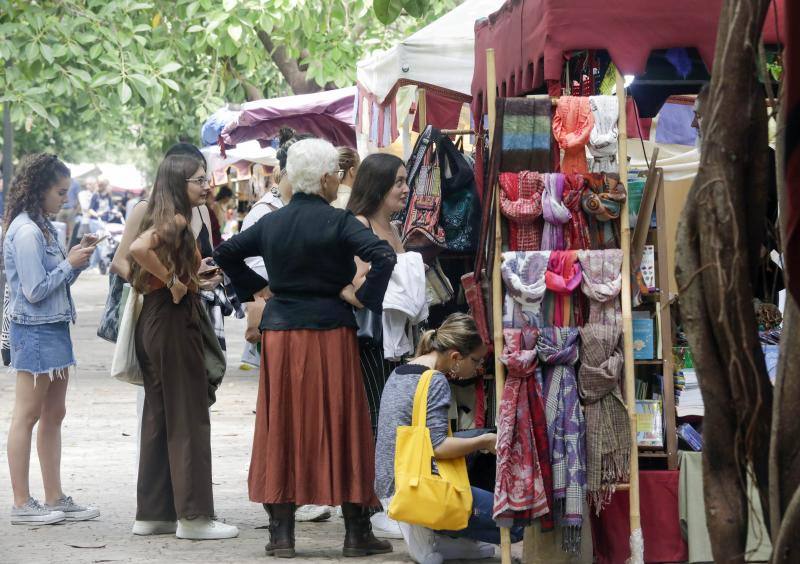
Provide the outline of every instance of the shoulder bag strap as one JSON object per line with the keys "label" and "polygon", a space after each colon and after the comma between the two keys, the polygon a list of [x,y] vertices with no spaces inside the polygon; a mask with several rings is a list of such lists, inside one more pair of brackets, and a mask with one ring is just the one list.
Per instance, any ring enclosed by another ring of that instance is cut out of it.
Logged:
{"label": "shoulder bag strap", "polygon": [[421,376],[417,387],[414,399],[414,404],[412,418],[412,426],[417,426],[426,427],[427,419],[427,401],[429,388],[434,372],[433,370],[427,370]]}

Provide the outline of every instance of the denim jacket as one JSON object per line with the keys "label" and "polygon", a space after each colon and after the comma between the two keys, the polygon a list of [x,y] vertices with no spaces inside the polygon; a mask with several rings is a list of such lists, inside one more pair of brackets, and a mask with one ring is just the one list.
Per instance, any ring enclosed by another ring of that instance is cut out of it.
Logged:
{"label": "denim jacket", "polygon": [[66,257],[66,253],[58,241],[54,226],[48,220],[48,227],[53,235],[48,243],[40,227],[23,211],[12,221],[4,238],[3,253],[7,282],[10,288],[9,319],[18,324],[33,325],[69,321],[75,322],[76,313],[69,286],[78,278],[80,270],[73,269]]}

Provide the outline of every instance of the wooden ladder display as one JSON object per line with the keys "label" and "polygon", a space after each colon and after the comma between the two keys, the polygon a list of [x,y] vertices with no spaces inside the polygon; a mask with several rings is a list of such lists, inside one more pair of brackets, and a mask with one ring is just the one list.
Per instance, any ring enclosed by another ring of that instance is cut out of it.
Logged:
{"label": "wooden ladder display", "polygon": [[[628,201],[626,197],[620,217],[621,243],[623,254],[621,299],[622,307],[624,351],[624,381],[625,399],[631,431],[630,484],[622,484],[617,489],[629,492],[630,520],[630,530],[641,535],[641,525],[639,495],[638,450],[635,404],[635,372],[633,352],[631,285],[631,259],[630,248],[631,236]],[[501,275],[502,245],[502,226],[500,210],[500,191],[495,189],[493,202],[495,221],[494,261],[492,268],[492,303],[495,382],[496,402],[498,412],[505,385],[505,367],[501,362],[499,352],[503,350],[502,312],[503,290]],[[619,103],[619,156],[619,173],[621,182],[627,187],[627,168],[626,101],[623,76],[617,71],[616,84]],[[496,150],[491,145],[494,139],[496,112],[496,73],[494,49],[486,49],[486,69],[489,137],[489,151]],[[523,548],[524,562],[533,562],[535,555],[533,524],[526,527]],[[511,564],[511,552],[510,529],[501,527],[501,560],[503,564]]]}

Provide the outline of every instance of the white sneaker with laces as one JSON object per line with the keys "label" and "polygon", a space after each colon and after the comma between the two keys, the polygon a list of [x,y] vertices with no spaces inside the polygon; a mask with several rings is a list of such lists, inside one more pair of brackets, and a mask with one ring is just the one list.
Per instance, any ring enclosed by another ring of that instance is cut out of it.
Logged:
{"label": "white sneaker with laces", "polygon": [[238,537],[239,533],[237,526],[230,525],[205,517],[206,518],[186,519],[179,519],[176,533],[176,537],[181,539],[196,540],[218,540]]}
{"label": "white sneaker with laces", "polygon": [[326,520],[330,518],[332,514],[332,509],[330,506],[322,505],[302,505],[297,508],[295,512],[295,522],[318,522]]}
{"label": "white sneaker with laces", "polygon": [[45,507],[36,499],[29,497],[28,501],[21,507],[12,506],[10,514],[11,525],[48,525],[63,522],[66,518],[63,511],[53,511]]}
{"label": "white sneaker with laces", "polygon": [[379,512],[370,517],[374,536],[378,538],[389,539],[402,539],[403,537],[399,524],[390,518],[386,512]]}
{"label": "white sneaker with laces", "polygon": [[156,535],[175,534],[177,529],[177,523],[174,521],[153,521],[135,520],[132,532],[134,535],[145,536]]}
{"label": "white sneaker with laces", "polygon": [[54,505],[45,504],[45,508],[51,511],[59,511],[63,512],[67,521],[83,521],[97,518],[100,514],[99,510],[93,507],[80,505],[74,502],[71,496],[62,495]]}

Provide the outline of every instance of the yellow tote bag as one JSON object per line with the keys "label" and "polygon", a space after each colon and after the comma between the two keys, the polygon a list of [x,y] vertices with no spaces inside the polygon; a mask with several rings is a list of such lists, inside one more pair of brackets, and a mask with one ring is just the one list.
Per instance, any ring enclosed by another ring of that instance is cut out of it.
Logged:
{"label": "yellow tote bag", "polygon": [[435,459],[429,431],[426,425],[427,417],[427,400],[429,387],[434,371],[428,370],[422,376],[416,389],[411,426],[397,427],[395,458],[395,494],[388,509],[388,516],[394,520],[438,530],[460,530],[466,528],[472,509],[472,498],[465,457],[443,460]]}

